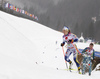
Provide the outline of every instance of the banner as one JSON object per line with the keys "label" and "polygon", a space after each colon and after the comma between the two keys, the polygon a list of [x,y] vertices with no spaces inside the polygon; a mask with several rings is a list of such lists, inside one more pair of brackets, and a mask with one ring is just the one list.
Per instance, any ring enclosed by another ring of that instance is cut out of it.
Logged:
{"label": "banner", "polygon": [[9,4],[9,8],[12,9],[13,9],[13,5],[11,4]]}
{"label": "banner", "polygon": [[35,16],[35,19],[38,20],[38,18],[39,17]]}
{"label": "banner", "polygon": [[23,10],[19,9],[19,12],[22,13],[22,11]]}
{"label": "banner", "polygon": [[15,10],[15,6],[13,6],[13,10]]}
{"label": "banner", "polygon": [[9,3],[6,3],[5,6],[5,8],[8,8],[9,7]]}
{"label": "banner", "polygon": [[25,12],[26,11],[22,10],[22,14],[25,14]]}
{"label": "banner", "polygon": [[27,15],[27,11],[25,11],[26,16]]}
{"label": "banner", "polygon": [[16,7],[14,9],[16,12]]}
{"label": "banner", "polygon": [[34,19],[38,20],[38,17],[33,14],[29,13],[26,11],[18,8],[11,4],[7,3],[4,4],[5,8],[8,8],[20,13],[25,14],[30,17],[34,18]]}
{"label": "banner", "polygon": [[34,18],[35,17],[33,13],[32,17]]}
{"label": "banner", "polygon": [[19,12],[19,8],[16,8],[16,12]]}
{"label": "banner", "polygon": [[30,14],[30,17],[32,17],[32,14]]}

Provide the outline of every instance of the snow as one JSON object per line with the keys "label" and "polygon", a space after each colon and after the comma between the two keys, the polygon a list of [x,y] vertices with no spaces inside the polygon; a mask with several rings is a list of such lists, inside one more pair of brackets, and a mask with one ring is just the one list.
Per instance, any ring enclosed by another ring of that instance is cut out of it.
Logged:
{"label": "snow", "polygon": [[95,73],[95,69],[96,70],[100,69],[100,64],[98,64],[94,70]]}
{"label": "snow", "polygon": [[[92,74],[92,76],[88,76],[88,74],[84,75],[81,75],[75,72],[72,73],[68,71],[64,70],[65,69],[66,69],[62,48],[61,49],[60,44],[62,41],[62,36],[63,34],[59,32],[42,25],[32,21],[14,16],[0,11],[0,79],[68,79],[66,78],[73,79],[99,79],[100,75],[100,73],[96,71],[95,70]],[[77,43],[78,47],[86,48],[84,47],[88,45],[88,44],[81,43]],[[100,51],[99,47],[100,47],[99,45],[94,48],[99,51]],[[64,52],[66,49],[67,48],[64,48]],[[72,55],[71,58],[72,60]],[[58,67],[58,71],[57,69]],[[75,63],[74,64],[75,66]]]}

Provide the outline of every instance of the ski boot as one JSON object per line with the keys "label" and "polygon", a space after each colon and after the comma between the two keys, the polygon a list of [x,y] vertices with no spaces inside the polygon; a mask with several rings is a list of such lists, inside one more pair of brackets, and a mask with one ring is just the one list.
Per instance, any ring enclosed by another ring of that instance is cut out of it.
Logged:
{"label": "ski boot", "polygon": [[89,76],[91,76],[91,73],[89,73]]}
{"label": "ski boot", "polygon": [[80,67],[78,67],[78,73],[81,74],[80,69]]}
{"label": "ski boot", "polygon": [[70,61],[69,64],[70,64],[69,66],[69,70],[71,73],[73,63]]}

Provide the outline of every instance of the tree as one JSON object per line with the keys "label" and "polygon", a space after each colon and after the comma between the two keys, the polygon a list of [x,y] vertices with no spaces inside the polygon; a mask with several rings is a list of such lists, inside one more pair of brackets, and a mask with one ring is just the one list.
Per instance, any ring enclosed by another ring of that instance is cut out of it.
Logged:
{"label": "tree", "polygon": [[92,22],[91,21],[88,27],[88,37],[94,38],[94,23]]}
{"label": "tree", "polygon": [[74,32],[78,37],[80,34],[80,30],[78,22],[77,22],[75,26],[73,32],[74,30]]}

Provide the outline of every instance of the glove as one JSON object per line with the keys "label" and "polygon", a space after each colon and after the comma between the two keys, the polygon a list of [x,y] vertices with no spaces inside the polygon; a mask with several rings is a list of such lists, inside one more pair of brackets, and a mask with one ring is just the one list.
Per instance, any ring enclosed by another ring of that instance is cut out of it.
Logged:
{"label": "glove", "polygon": [[94,60],[92,56],[91,59],[92,60]]}
{"label": "glove", "polygon": [[93,59],[94,62],[97,62],[95,61],[97,60]]}
{"label": "glove", "polygon": [[97,60],[93,59],[94,62],[97,62],[95,61]]}
{"label": "glove", "polygon": [[75,41],[72,39],[67,42],[72,43]]}
{"label": "glove", "polygon": [[83,57],[87,57],[87,54],[83,54]]}
{"label": "glove", "polygon": [[64,45],[62,42],[61,44],[62,48]]}

